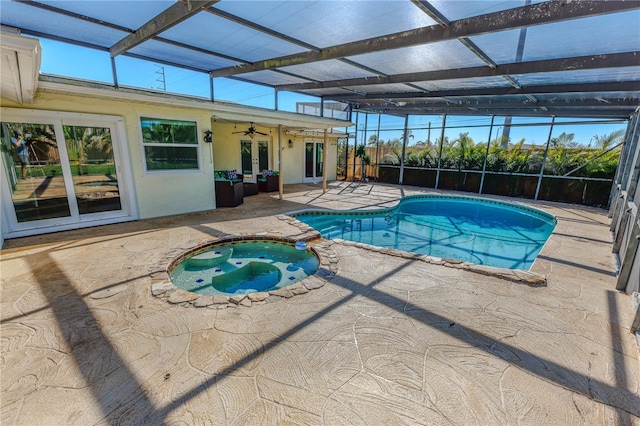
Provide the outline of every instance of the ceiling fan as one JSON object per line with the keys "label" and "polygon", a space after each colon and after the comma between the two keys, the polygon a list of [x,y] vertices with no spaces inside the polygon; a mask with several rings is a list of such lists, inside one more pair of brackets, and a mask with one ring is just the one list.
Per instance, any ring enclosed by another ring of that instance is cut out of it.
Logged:
{"label": "ceiling fan", "polygon": [[233,134],[237,134],[242,133],[251,137],[255,134],[263,135],[265,136],[268,134],[257,131],[253,122],[251,122],[249,127],[247,130],[243,131],[232,132]]}

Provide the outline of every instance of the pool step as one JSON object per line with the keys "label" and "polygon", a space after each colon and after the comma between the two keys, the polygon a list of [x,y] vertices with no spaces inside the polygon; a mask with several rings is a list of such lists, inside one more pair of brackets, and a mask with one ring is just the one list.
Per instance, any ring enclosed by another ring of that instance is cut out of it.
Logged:
{"label": "pool step", "polygon": [[281,280],[282,274],[279,268],[271,264],[251,261],[237,269],[220,275],[214,275],[212,278],[212,285],[216,290],[227,293],[245,292],[245,290],[264,291],[274,288]]}
{"label": "pool step", "polygon": [[210,267],[215,266],[227,261],[233,253],[233,248],[224,248],[217,250],[208,250],[194,256],[188,259],[185,266],[193,268],[199,268]]}

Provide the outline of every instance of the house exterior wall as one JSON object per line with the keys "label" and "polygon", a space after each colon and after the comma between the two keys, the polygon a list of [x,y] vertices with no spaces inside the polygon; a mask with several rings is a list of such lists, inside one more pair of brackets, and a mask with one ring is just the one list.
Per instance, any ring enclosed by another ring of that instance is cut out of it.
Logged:
{"label": "house exterior wall", "polygon": [[204,109],[189,109],[178,107],[105,99],[98,99],[74,95],[47,93],[39,92],[33,104],[23,105],[2,101],[3,107],[10,107],[40,110],[115,115],[124,117],[126,132],[126,153],[131,159],[133,182],[137,196],[137,205],[140,219],[201,211],[215,208],[215,197],[213,181],[213,165],[211,145],[200,141],[199,148],[200,171],[182,171],[178,170],[145,172],[140,121],[141,116],[187,120],[197,122],[201,135],[203,130],[211,128],[211,112]]}
{"label": "house exterior wall", "polygon": [[[232,123],[219,123],[217,122],[213,124],[213,153],[216,170],[236,170],[240,172],[241,168],[240,145],[240,141],[249,139],[249,136],[233,132],[240,132],[248,128],[249,124],[244,122]],[[278,163],[277,152],[277,145],[278,141],[277,134],[277,129],[272,129],[271,132],[266,128],[259,126],[258,131],[265,133],[269,133],[267,136],[257,135],[253,138],[256,140],[265,140],[269,142],[270,154],[270,168],[277,170]]]}
{"label": "house exterior wall", "polygon": [[[215,122],[213,126],[213,153],[216,170],[228,170],[233,169],[240,170],[240,140],[248,137],[241,134],[233,134],[248,127],[247,123],[223,123]],[[322,142],[323,136],[292,135],[285,132],[282,136],[282,158],[283,162],[282,177],[284,184],[293,184],[303,182],[305,173],[304,166],[304,141],[312,141]],[[255,140],[270,140],[270,167],[274,170],[278,170],[278,132],[277,128],[268,129],[257,125],[258,130],[270,134],[266,136],[254,136]],[[327,180],[336,180],[337,155],[337,136],[328,136],[327,162]],[[288,143],[289,139],[293,142],[291,148]]]}
{"label": "house exterior wall", "polygon": [[[237,124],[212,122],[212,109],[193,107],[186,108],[182,105],[159,104],[143,101],[121,100],[109,98],[97,98],[85,95],[39,91],[32,104],[24,105],[2,98],[2,107],[32,110],[71,112],[119,116],[124,119],[126,139],[123,148],[130,159],[132,183],[135,190],[138,217],[142,219],[215,209],[215,188],[213,181],[213,170],[240,169],[240,157],[239,142],[243,135],[232,133],[243,129],[248,124],[239,120]],[[199,146],[200,169],[196,171],[184,171],[178,170],[145,172],[140,120],[142,116],[147,117],[196,121],[200,135]],[[282,156],[284,163],[282,178],[284,184],[301,183],[304,178],[304,140],[312,139],[308,136],[282,134]],[[336,180],[337,139],[329,137],[327,154],[327,180]],[[273,127],[269,133],[271,169],[278,170],[278,129]],[[202,131],[213,129],[213,144],[202,142]],[[290,138],[294,141],[292,148],[287,144]],[[319,137],[313,139],[322,140],[321,132]],[[258,126],[260,131],[266,130]]]}
{"label": "house exterior wall", "polygon": [[[305,173],[305,142],[310,141],[319,142],[323,142],[323,136],[293,135],[285,134],[282,141],[283,153],[283,176],[285,184],[300,183],[303,181]],[[338,136],[333,136],[329,135],[327,140],[328,144],[327,151],[324,156],[327,162],[327,181],[336,180],[337,156],[337,142]],[[287,141],[292,140],[293,146],[290,148]]]}
{"label": "house exterior wall", "polygon": [[239,170],[240,161],[239,138],[231,133],[240,129],[234,128],[234,124],[228,123],[215,123],[212,128],[213,132],[212,152],[215,159],[215,169],[220,170]]}
{"label": "house exterior wall", "polygon": [[[283,165],[287,165],[282,170],[282,175],[283,183],[301,183],[304,177],[304,138],[300,136],[288,135],[283,135],[282,145]],[[292,146],[290,149],[288,142],[290,138],[293,142]]]}

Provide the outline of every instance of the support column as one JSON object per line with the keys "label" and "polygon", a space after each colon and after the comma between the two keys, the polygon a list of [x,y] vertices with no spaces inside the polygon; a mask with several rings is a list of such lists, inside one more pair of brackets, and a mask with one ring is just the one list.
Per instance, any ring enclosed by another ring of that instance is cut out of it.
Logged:
{"label": "support column", "polygon": [[634,217],[635,223],[631,227],[628,244],[625,253],[624,257],[621,261],[621,265],[616,284],[616,289],[622,291],[626,292],[631,276],[632,269],[634,269],[634,264],[637,262],[636,257],[640,252],[639,246],[640,236],[640,219]]}
{"label": "support column", "polygon": [[328,154],[327,156],[328,150],[327,152],[328,146],[328,130],[324,128],[323,149],[323,165],[322,169],[323,173],[322,186],[322,193],[324,194],[326,193],[327,181],[327,160]]}
{"label": "support column", "polygon": [[483,164],[481,179],[479,190],[479,194],[482,194],[486,170],[487,161],[489,148],[490,148],[492,132],[495,117],[492,114],[491,119],[490,128],[488,137],[487,146],[485,153],[485,156]]}
{"label": "support column", "polygon": [[438,158],[436,177],[435,188],[436,189],[438,188],[440,171],[442,153],[444,138],[446,123],[447,114],[444,114],[443,117],[441,134],[440,139]]}
{"label": "support column", "polygon": [[555,121],[555,116],[552,116],[552,121],[550,125],[550,128],[546,146],[543,157],[543,162],[542,160],[541,168],[538,180],[534,199],[538,201],[539,191],[540,189],[547,157],[551,138]]}
{"label": "support column", "polygon": [[627,198],[630,194],[628,190],[628,169],[633,167],[633,158],[638,150],[638,136],[637,131],[640,127],[639,122],[640,115],[637,111],[632,117],[627,127],[618,166],[612,187],[609,202],[609,215],[612,219],[610,230],[615,231],[618,225],[621,213],[626,208]]}
{"label": "support column", "polygon": [[354,133],[354,140],[353,159],[352,178],[352,182],[355,182],[356,160],[355,156],[357,147],[358,134],[359,128],[358,130],[359,112],[356,112],[356,129]]}
{"label": "support column", "polygon": [[346,142],[345,147],[345,151],[344,156],[345,154],[344,181],[348,181],[348,161],[349,155],[348,151],[349,143],[349,128],[345,126]]}
{"label": "support column", "polygon": [[111,57],[110,59],[111,61],[112,75],[113,77],[114,87],[117,88],[119,87],[116,65],[115,61],[115,57]]}
{"label": "support column", "polygon": [[[369,114],[367,113],[366,112],[365,116],[364,135],[363,133],[362,144],[364,149],[364,153],[367,154],[366,148],[368,141],[367,137],[368,131],[368,118]],[[364,163],[362,158],[360,158],[361,170],[361,175],[360,180],[363,181],[366,175],[366,167],[367,167]]]}
{"label": "support column", "polygon": [[628,193],[630,200],[634,200],[634,198],[638,182],[638,176],[640,173],[640,149],[638,148],[640,144],[640,120],[637,119],[640,115],[636,114],[636,118],[634,127],[628,142],[635,150],[631,149],[628,156],[628,160],[625,165],[625,170],[623,174],[623,185]]}
{"label": "support column", "polygon": [[408,118],[408,113],[405,117],[403,133],[403,141],[401,153],[400,163],[399,180],[399,184],[403,186],[404,170],[404,161],[406,150],[406,145],[408,137],[407,138]]}
{"label": "support column", "polygon": [[278,166],[279,180],[278,178],[279,184],[279,199],[282,200],[283,198],[283,166],[282,155],[283,151],[282,142],[282,126],[280,123],[278,126]]}
{"label": "support column", "polygon": [[375,162],[376,172],[375,174],[376,182],[379,178],[379,165],[380,167],[379,160],[379,155],[380,137],[379,139],[380,132],[381,118],[381,114],[378,114],[378,120],[376,136],[376,157]]}

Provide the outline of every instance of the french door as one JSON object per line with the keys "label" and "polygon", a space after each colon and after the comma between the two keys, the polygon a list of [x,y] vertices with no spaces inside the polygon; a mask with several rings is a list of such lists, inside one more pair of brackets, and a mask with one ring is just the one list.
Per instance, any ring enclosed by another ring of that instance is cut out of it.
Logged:
{"label": "french door", "polygon": [[[20,236],[115,222],[137,218],[129,170],[123,163],[128,163],[123,153],[124,125],[119,117],[26,110],[3,109],[0,138],[3,146],[0,167],[3,215],[6,224],[5,237]],[[15,136],[19,132],[26,143],[27,156],[16,156]]]}
{"label": "french door", "polygon": [[266,169],[270,169],[269,140],[260,140],[256,138],[240,139],[241,169],[244,181],[255,183],[257,182],[257,175]]}
{"label": "french door", "polygon": [[305,141],[304,160],[304,182],[314,182],[322,179],[323,175],[323,164],[325,160],[324,151],[324,146],[323,141]]}

